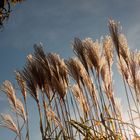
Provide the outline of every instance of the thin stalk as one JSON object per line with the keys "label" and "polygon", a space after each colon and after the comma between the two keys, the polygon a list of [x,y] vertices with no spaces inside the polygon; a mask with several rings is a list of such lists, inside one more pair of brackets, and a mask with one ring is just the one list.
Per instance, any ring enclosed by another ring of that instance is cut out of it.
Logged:
{"label": "thin stalk", "polygon": [[79,108],[76,101],[75,96],[73,96],[74,101],[76,108],[79,118],[81,117],[79,110]]}
{"label": "thin stalk", "polygon": [[[112,83],[113,80],[112,80],[112,72],[111,72],[111,66],[110,63],[108,62],[108,67],[109,67],[110,85],[111,85],[111,90],[112,90],[112,97],[111,98],[108,98],[109,102],[111,106],[112,112],[114,112],[115,114],[114,117],[117,117],[118,118],[117,113],[116,113],[116,108],[115,107],[116,107],[116,104],[114,100],[114,95],[113,95],[113,84]],[[115,120],[114,124],[115,123],[116,130],[118,129],[117,127],[117,124],[118,124],[119,130],[120,130],[121,134],[122,135],[122,130],[121,130],[121,127],[119,123],[117,123],[117,121]],[[117,131],[116,132],[117,132]]]}
{"label": "thin stalk", "polygon": [[[123,82],[125,89],[126,96],[127,98],[128,105],[130,113],[130,117],[132,118],[132,123],[134,127],[134,125],[133,116],[131,111],[131,107],[129,97],[127,90],[127,89],[126,85],[125,80],[123,75]],[[135,131],[135,126],[134,129]]]}
{"label": "thin stalk", "polygon": [[[102,107],[102,111],[104,111],[104,107],[106,107],[104,98],[101,86],[100,79],[99,80],[100,76],[98,73],[97,80],[98,78],[99,90],[100,91],[99,94],[100,98]],[[101,121],[103,119],[104,121],[103,116],[103,114],[101,112],[100,118],[102,115]],[[105,127],[105,130],[107,134],[108,135],[109,135],[107,129]],[[105,121],[103,122],[105,123]],[[103,125],[105,126],[107,125]]]}
{"label": "thin stalk", "polygon": [[[49,134],[48,135],[50,135],[51,134],[51,129],[50,126],[46,126],[46,125],[49,125],[49,121],[47,116],[47,113],[46,110],[47,108],[46,108],[46,101],[45,100],[44,92],[42,91],[42,94],[41,95],[42,95],[43,109],[44,109],[45,135],[47,132],[46,132],[46,128],[49,127],[50,129],[49,129],[50,131],[48,131]],[[46,136],[44,135],[44,137]]]}
{"label": "thin stalk", "polygon": [[26,123],[27,135],[27,140],[30,140],[29,125],[29,121],[28,110],[26,98],[24,96],[24,100],[25,106],[26,116],[27,122]]}
{"label": "thin stalk", "polygon": [[65,120],[63,122],[67,131],[68,137],[70,137],[69,134],[69,129],[67,125],[66,118],[65,119],[66,116],[63,109],[62,101],[59,100],[61,99],[58,99],[61,111],[63,120]]}
{"label": "thin stalk", "polygon": [[16,114],[16,119],[19,132],[19,136],[18,134],[19,140],[22,140],[21,135],[21,131],[20,127],[19,120],[17,112],[15,112]]}
{"label": "thin stalk", "polygon": [[99,86],[99,92],[100,90],[99,94],[101,102],[102,108],[102,110],[103,112],[105,105],[106,107],[105,102],[102,90],[100,81],[99,76],[98,74],[97,78]]}
{"label": "thin stalk", "polygon": [[[100,121],[100,117],[99,113],[101,114],[102,113],[99,102],[97,97],[96,96],[97,107],[99,107],[95,109],[95,113],[96,111],[97,113],[96,112],[97,116],[98,121]],[[94,79],[95,85],[97,89],[97,90],[99,93],[99,98],[101,99],[100,94],[98,87],[98,85],[96,79],[95,74],[92,68],[91,67],[91,71]],[[102,126],[100,126],[100,130],[103,134]],[[99,112],[98,111],[99,108]],[[93,101],[94,103],[94,100]],[[101,100],[100,100],[100,101],[101,101]]]}
{"label": "thin stalk", "polygon": [[[67,106],[68,110],[67,114],[68,112],[68,120],[71,120],[71,114],[69,104],[69,98],[67,97],[68,95],[67,93],[66,97],[65,106]],[[71,133],[72,131],[72,137],[73,135],[73,129],[70,124]]]}
{"label": "thin stalk", "polygon": [[[64,99],[62,99],[62,100],[66,114],[65,112],[66,115],[67,121],[67,124],[69,121],[70,119],[69,118],[67,109],[66,104]],[[70,139],[72,137],[73,139],[73,132],[71,126],[68,124],[68,126],[70,133]]]}
{"label": "thin stalk", "polygon": [[40,106],[39,100],[37,100],[37,105],[40,119],[40,131],[42,136],[42,140],[44,140],[44,134],[43,125],[42,118],[42,114]]}
{"label": "thin stalk", "polygon": [[[94,79],[97,90],[98,91],[99,91],[98,86],[96,79],[96,77],[94,73],[93,69],[91,69],[92,74]],[[98,109],[99,107],[100,115],[102,113],[98,99],[97,98]],[[100,95],[99,93],[99,97],[100,99]]]}
{"label": "thin stalk", "polygon": [[[93,125],[93,131],[95,135],[96,138],[95,128],[94,127],[95,125],[93,123],[92,116],[94,120],[95,119],[93,114],[92,109],[90,109],[89,114],[90,119],[91,121],[90,120],[92,127]],[[90,99],[89,98],[85,87],[83,83],[83,85],[86,97],[86,101],[87,101],[89,107],[91,107],[90,103]],[[96,130],[97,132],[97,129]]]}
{"label": "thin stalk", "polygon": [[133,100],[136,108],[139,115],[139,119],[140,117],[140,112],[138,106],[136,102],[133,94],[131,88],[128,83],[127,81],[128,87],[129,89]]}
{"label": "thin stalk", "polygon": [[[54,96],[54,99],[56,110],[58,116],[61,122],[64,122],[66,120],[62,117],[61,119],[60,115],[57,102],[56,98]],[[63,132],[62,130],[63,136],[65,138],[64,130]],[[62,119],[63,119],[63,120],[62,121]]]}
{"label": "thin stalk", "polygon": [[[76,119],[76,123],[78,121],[76,113],[76,108],[75,110],[74,102],[73,102],[71,94],[69,94],[70,96],[70,98],[73,110],[75,119]],[[78,134],[79,138],[79,140],[81,140],[81,136],[79,132]],[[79,110],[78,109],[78,111],[79,111]]]}

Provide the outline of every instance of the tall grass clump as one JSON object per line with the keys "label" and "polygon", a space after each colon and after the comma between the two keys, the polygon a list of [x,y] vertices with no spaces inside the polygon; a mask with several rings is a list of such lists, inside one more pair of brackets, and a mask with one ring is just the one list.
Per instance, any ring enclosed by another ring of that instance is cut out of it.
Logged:
{"label": "tall grass clump", "polygon": [[[34,47],[34,53],[28,55],[26,63],[23,69],[16,71],[16,79],[18,86],[16,89],[10,81],[4,81],[1,87],[1,91],[4,92],[7,97],[12,113],[10,114],[0,114],[0,125],[7,128],[15,133],[15,139],[23,140],[21,139],[30,140],[31,138],[31,132],[33,131],[30,126],[30,119],[29,114],[32,112],[29,108],[30,101],[28,95],[31,96],[35,103],[39,120],[38,119],[39,128],[42,140],[121,140],[139,140],[140,138],[139,133],[140,129],[138,124],[140,120],[140,63],[140,51],[131,51],[128,46],[127,41],[125,37],[120,30],[118,23],[112,20],[109,20],[109,27],[110,35],[104,37],[102,41],[95,41],[89,38],[82,40],[75,38],[72,47],[75,56],[66,60],[61,58],[57,53],[45,53],[42,44],[36,45]],[[125,97],[125,101],[122,101],[129,107],[126,109],[127,115],[121,110],[121,106],[117,99],[120,91],[115,90],[115,86],[113,74],[114,68],[114,62],[117,63],[117,67],[119,71],[121,78],[117,84],[122,83],[124,84],[119,86],[124,89],[121,94]],[[19,95],[19,88],[22,95],[17,96],[17,92]]]}

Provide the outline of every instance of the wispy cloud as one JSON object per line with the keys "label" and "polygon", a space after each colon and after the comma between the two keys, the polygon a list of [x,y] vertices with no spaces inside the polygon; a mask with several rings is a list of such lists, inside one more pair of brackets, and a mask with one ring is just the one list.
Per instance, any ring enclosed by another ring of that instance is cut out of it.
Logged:
{"label": "wispy cloud", "polygon": [[137,47],[137,50],[140,46],[140,23],[138,20],[138,22],[131,26],[128,30],[126,36],[127,34],[127,37],[128,43],[131,49],[136,49]]}

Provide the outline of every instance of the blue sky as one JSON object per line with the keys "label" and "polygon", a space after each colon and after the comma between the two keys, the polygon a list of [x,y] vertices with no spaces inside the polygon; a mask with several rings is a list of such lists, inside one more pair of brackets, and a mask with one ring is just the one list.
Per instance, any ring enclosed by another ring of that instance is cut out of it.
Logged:
{"label": "blue sky", "polygon": [[[61,57],[67,58],[73,55],[71,47],[74,37],[78,37],[83,40],[86,37],[90,37],[94,40],[106,35],[109,33],[107,24],[110,17],[120,22],[124,33],[126,35],[131,49],[140,49],[140,15],[140,1],[138,0],[27,0],[21,4],[15,6],[9,19],[5,24],[4,30],[0,34],[0,85],[5,79],[9,80],[14,81],[14,69],[20,69],[24,66],[26,57],[29,53],[33,52],[33,45],[36,43],[42,42],[46,51],[49,52],[55,52],[59,53]],[[0,139],[9,140],[11,135],[4,135],[5,131],[0,128]],[[1,104],[6,102],[1,99],[0,108],[0,113],[5,107]]]}
{"label": "blue sky", "polygon": [[36,0],[32,1],[27,0],[23,3],[13,8],[13,11],[9,19],[6,23],[3,32],[0,32],[0,67],[1,65],[0,74],[1,72],[0,82],[6,79],[11,79],[13,75],[13,71],[17,68],[21,68],[24,64],[26,55],[33,51],[33,45],[36,43],[42,42],[49,53],[51,51],[59,53],[62,57],[67,57],[72,55],[72,51],[70,47],[74,37],[78,37],[82,39],[86,37],[90,37],[96,39],[108,34],[108,30],[107,23],[109,18],[111,17],[121,23],[124,32],[127,36],[130,43],[131,48],[138,48],[139,44],[138,42],[140,38],[139,35],[140,31],[139,27],[140,19],[139,13],[140,13],[139,5],[140,7],[140,0],[77,0],[42,0],[40,1]]}

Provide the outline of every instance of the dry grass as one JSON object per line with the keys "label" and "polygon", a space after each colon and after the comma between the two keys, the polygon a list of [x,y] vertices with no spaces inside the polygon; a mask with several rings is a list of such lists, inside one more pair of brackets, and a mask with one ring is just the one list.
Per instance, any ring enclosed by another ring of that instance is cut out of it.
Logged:
{"label": "dry grass", "polygon": [[[1,88],[7,96],[9,102],[13,112],[13,116],[16,121],[14,122],[11,115],[1,115],[1,126],[5,127],[15,132],[16,136],[19,140],[24,139],[28,140],[31,138],[30,133],[29,124],[30,119],[29,116],[30,111],[27,104],[29,93],[33,98],[37,106],[39,118],[40,132],[42,136],[42,140],[87,140],[126,140],[131,139],[136,140],[140,139],[139,132],[139,128],[136,124],[136,119],[140,121],[139,100],[140,102],[140,52],[134,52],[129,50],[126,38],[119,29],[119,25],[115,21],[111,20],[109,22],[109,27],[111,36],[106,36],[100,43],[98,40],[94,41],[90,38],[87,38],[83,40],[76,38],[72,45],[73,50],[76,56],[75,58],[70,58],[67,60],[62,59],[57,53],[50,53],[46,54],[43,49],[42,43],[34,47],[35,53],[27,56],[27,61],[22,71],[16,71],[16,78],[18,86],[21,92],[21,99],[18,98],[16,94],[17,91],[9,81],[4,82]],[[123,86],[125,91],[124,95],[128,106],[128,121],[124,119],[124,113],[121,112],[120,105],[117,99],[118,91],[114,90],[115,87],[112,67],[116,58],[117,58],[117,66],[122,78]],[[114,50],[116,50],[118,56],[114,56]]]}

